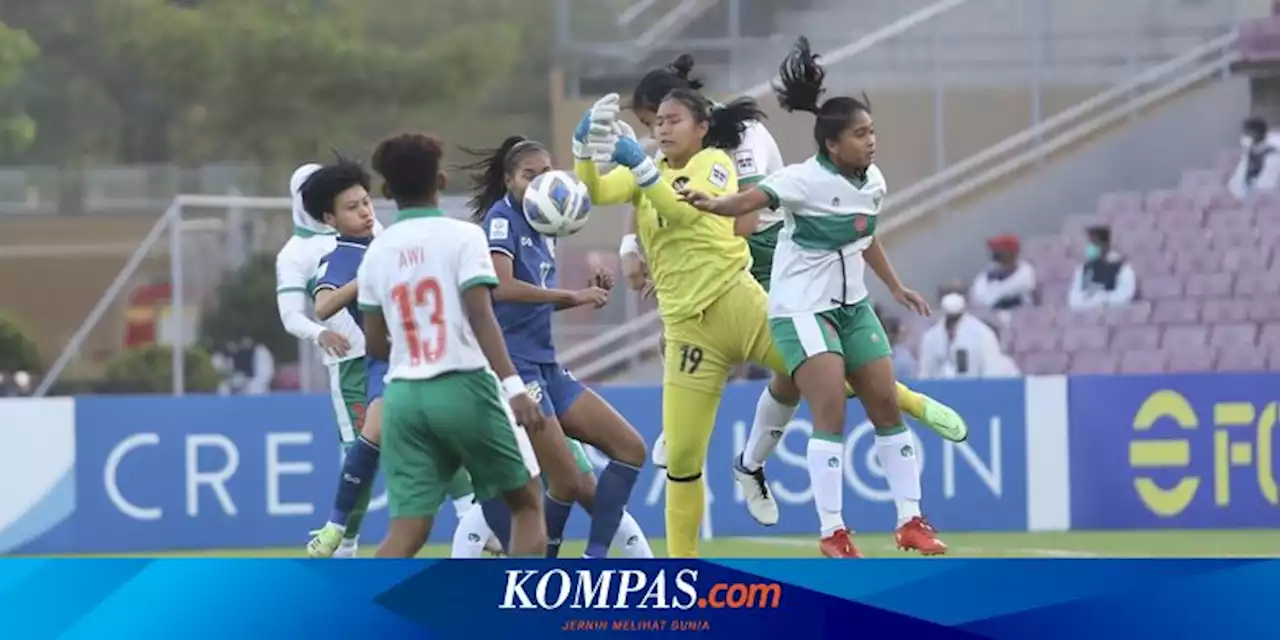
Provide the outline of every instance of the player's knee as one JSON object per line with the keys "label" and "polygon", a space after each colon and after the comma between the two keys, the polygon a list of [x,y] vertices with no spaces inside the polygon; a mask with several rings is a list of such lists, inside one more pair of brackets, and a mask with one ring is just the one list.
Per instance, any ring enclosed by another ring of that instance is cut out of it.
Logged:
{"label": "player's knee", "polygon": [[648,457],[648,448],[645,442],[634,429],[626,429],[626,437],[620,438],[612,456],[614,460],[638,468],[643,466]]}
{"label": "player's knee", "polygon": [[800,401],[801,395],[798,387],[792,377],[775,373],[769,383],[768,388],[769,392],[775,400],[782,404],[789,405],[797,405]]}
{"label": "player's knee", "polygon": [[667,474],[669,478],[676,478],[695,477],[701,475],[705,464],[705,453],[673,451],[668,444]]}

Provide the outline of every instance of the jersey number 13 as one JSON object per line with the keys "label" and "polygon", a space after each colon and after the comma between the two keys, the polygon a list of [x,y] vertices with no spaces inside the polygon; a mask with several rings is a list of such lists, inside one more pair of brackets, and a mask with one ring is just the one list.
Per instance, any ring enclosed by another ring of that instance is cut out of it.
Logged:
{"label": "jersey number 13", "polygon": [[[446,328],[444,317],[442,290],[437,280],[433,278],[424,278],[416,283],[411,289],[408,283],[399,284],[391,290],[391,297],[395,302],[400,314],[411,364],[415,366],[423,362],[434,363],[443,356],[446,342]],[[429,322],[434,329],[434,335],[424,340],[418,325],[416,312],[423,307],[429,307]]]}

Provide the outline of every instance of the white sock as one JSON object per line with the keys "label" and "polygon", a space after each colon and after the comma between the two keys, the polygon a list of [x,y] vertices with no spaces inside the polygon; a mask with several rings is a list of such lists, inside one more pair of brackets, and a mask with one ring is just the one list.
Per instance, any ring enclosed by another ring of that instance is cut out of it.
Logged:
{"label": "white sock", "polygon": [[826,537],[845,526],[842,516],[842,498],[844,482],[843,473],[843,443],[811,437],[807,449],[807,459],[814,499],[814,503],[818,513],[822,538]]}
{"label": "white sock", "polygon": [[481,558],[486,542],[493,534],[485,519],[482,509],[470,509],[461,515],[453,536],[451,558]]}
{"label": "white sock", "polygon": [[611,545],[611,549],[616,550],[621,557],[636,559],[650,559],[654,556],[644,533],[635,519],[629,512],[624,511],[621,521]]}
{"label": "white sock", "polygon": [[789,406],[777,401],[766,386],[758,400],[751,430],[742,457],[742,464],[745,469],[753,472],[761,468],[778,445],[787,425],[796,413],[798,405]]}
{"label": "white sock", "polygon": [[454,499],[453,503],[457,517],[460,519],[475,506],[474,498],[475,498],[474,494],[468,494],[468,495]]}
{"label": "white sock", "polygon": [[353,538],[344,538],[332,557],[342,559],[353,558],[357,556],[358,550],[358,536]]}
{"label": "white sock", "polygon": [[919,503],[921,498],[920,468],[914,439],[910,431],[885,436],[879,435],[875,437],[876,454],[887,481],[897,509],[897,525],[900,526],[913,518],[921,515]]}

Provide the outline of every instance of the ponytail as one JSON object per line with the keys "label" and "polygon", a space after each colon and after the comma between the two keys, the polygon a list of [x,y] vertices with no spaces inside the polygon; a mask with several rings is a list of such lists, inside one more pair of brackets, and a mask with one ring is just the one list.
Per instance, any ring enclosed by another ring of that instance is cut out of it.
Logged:
{"label": "ponytail", "polygon": [[860,100],[852,97],[842,96],[819,102],[826,90],[823,86],[825,71],[817,61],[819,56],[812,52],[808,39],[802,36],[797,41],[792,50],[779,66],[779,81],[773,87],[780,104],[788,112],[803,111],[815,114],[814,138],[819,150],[825,150],[826,141],[837,139],[855,114],[860,111],[870,113],[870,103],[864,91]]}
{"label": "ponytail", "polygon": [[764,120],[765,115],[753,98],[742,97],[734,100],[727,104],[711,110],[709,117],[709,128],[704,140],[704,147],[712,147],[731,151],[742,145],[746,129],[751,122]]}
{"label": "ponytail", "polygon": [[506,179],[507,175],[525,153],[537,151],[545,152],[546,148],[542,144],[519,135],[507,137],[497,148],[476,150],[463,148],[464,152],[478,159],[474,162],[455,167],[470,172],[471,191],[472,195],[466,204],[472,211],[471,221],[479,223],[487,212],[507,194]]}
{"label": "ponytail", "polygon": [[631,108],[635,110],[645,110],[656,111],[662,100],[673,91],[682,89],[696,91],[700,90],[705,84],[691,75],[694,67],[694,59],[689,53],[679,55],[676,60],[665,67],[653,70],[645,74],[637,85],[633,93]]}

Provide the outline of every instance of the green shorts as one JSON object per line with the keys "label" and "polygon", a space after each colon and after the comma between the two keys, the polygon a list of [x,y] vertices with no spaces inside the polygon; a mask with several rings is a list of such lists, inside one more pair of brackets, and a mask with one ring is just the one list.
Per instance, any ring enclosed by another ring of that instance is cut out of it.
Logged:
{"label": "green shorts", "polygon": [[521,487],[540,473],[527,434],[517,424],[502,396],[497,378],[487,370],[449,372],[428,380],[393,380],[388,384],[383,400],[382,469],[386,478],[390,514],[392,518],[422,518],[435,516],[460,468],[469,471],[477,501],[485,501]]}
{"label": "green shorts", "polygon": [[338,427],[340,442],[344,444],[354,443],[362,428],[366,407],[366,366],[363,358],[355,358],[328,365],[330,397]]}
{"label": "green shorts", "polygon": [[890,358],[892,353],[888,338],[876,315],[869,299],[864,300],[851,306],[835,308],[812,314],[770,319],[770,329],[774,344],[781,353],[791,375],[805,360],[822,353],[838,353],[844,358],[846,373],[851,373],[867,363],[882,358]]}
{"label": "green shorts", "polygon": [[771,272],[778,236],[783,224],[779,222],[763,230],[757,231],[746,238],[751,260],[750,274],[767,292],[770,286]]}

